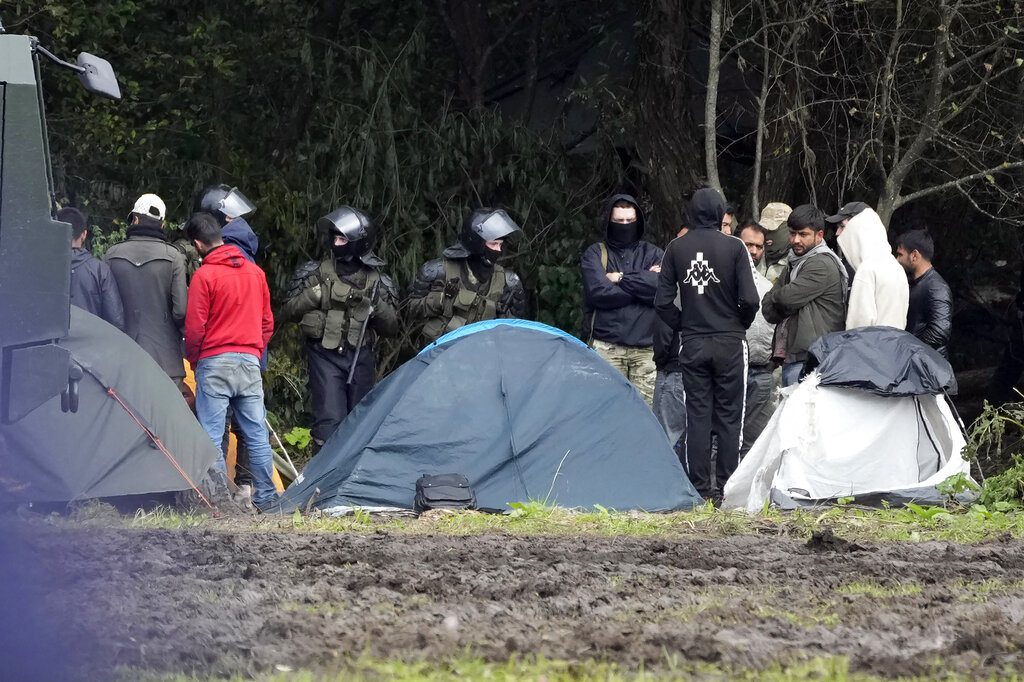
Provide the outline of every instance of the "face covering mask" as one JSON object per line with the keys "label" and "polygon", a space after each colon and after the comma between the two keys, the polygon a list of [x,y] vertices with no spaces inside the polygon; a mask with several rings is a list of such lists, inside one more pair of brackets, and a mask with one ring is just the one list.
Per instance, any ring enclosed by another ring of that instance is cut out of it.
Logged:
{"label": "face covering mask", "polygon": [[610,241],[616,244],[627,245],[637,241],[638,235],[638,221],[633,221],[629,223],[609,223],[608,236]]}
{"label": "face covering mask", "polygon": [[343,245],[332,245],[331,249],[333,255],[336,260],[342,260],[349,261],[354,257],[356,252],[353,241]]}
{"label": "face covering mask", "polygon": [[487,263],[491,265],[495,264],[502,256],[503,252],[501,251],[493,250],[485,247],[482,255],[482,259]]}

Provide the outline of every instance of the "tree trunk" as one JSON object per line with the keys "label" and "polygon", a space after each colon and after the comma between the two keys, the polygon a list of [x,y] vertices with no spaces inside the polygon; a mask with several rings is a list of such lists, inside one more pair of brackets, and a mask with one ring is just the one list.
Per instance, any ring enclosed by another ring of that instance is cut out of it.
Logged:
{"label": "tree trunk", "polygon": [[759,4],[762,26],[766,28],[760,43],[762,53],[761,88],[758,105],[758,127],[755,150],[755,165],[747,206],[755,220],[765,204],[773,202],[782,202],[792,205],[805,202],[808,194],[802,177],[800,140],[802,124],[796,94],[799,85],[797,75],[800,47],[806,40],[807,24],[801,20],[807,11],[806,3],[780,5],[762,0]]}
{"label": "tree trunk", "polygon": [[689,106],[691,74],[686,60],[691,34],[686,4],[671,0],[645,0],[638,35],[638,65],[634,80],[635,99],[633,140],[640,162],[647,172],[645,187],[655,207],[652,223],[657,240],[664,243],[674,236],[683,222],[688,198],[701,180],[703,166],[697,128]]}
{"label": "tree trunk", "polygon": [[717,113],[722,33],[722,0],[711,0],[711,8],[709,34],[708,67],[704,114],[704,148],[707,180],[710,186],[721,193],[722,189],[719,177],[717,158]]}
{"label": "tree trunk", "polygon": [[489,54],[487,47],[490,36],[488,11],[481,0],[436,0],[437,9],[448,31],[459,65],[458,93],[469,111],[473,111],[483,105],[483,95],[488,78]]}

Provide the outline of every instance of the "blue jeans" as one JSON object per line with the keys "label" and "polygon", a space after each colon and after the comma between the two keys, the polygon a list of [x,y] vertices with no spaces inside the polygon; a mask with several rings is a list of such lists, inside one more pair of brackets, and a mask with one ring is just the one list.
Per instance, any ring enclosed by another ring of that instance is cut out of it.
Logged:
{"label": "blue jeans", "polygon": [[[245,353],[225,353],[200,360],[195,370],[196,382],[196,408],[198,419],[219,451],[222,446],[227,408],[231,405],[249,454],[249,465],[254,485],[253,503],[260,508],[276,502],[278,496],[272,479],[273,455],[269,443],[259,358]],[[226,470],[223,451],[216,465],[222,473]]]}
{"label": "blue jeans", "polygon": [[781,383],[784,388],[798,383],[802,371],[804,366],[804,362],[793,362],[795,363],[784,364],[782,368],[782,378]]}
{"label": "blue jeans", "polygon": [[669,440],[681,461],[682,444],[686,431],[686,396],[682,381],[682,375],[678,372],[665,372],[657,370],[653,400],[653,410],[660,423],[665,430]]}
{"label": "blue jeans", "polygon": [[741,449],[741,458],[747,454],[754,443],[763,431],[774,412],[775,404],[773,393],[775,388],[772,368],[769,366],[756,369],[752,367],[748,369],[748,373],[745,412],[743,438]]}

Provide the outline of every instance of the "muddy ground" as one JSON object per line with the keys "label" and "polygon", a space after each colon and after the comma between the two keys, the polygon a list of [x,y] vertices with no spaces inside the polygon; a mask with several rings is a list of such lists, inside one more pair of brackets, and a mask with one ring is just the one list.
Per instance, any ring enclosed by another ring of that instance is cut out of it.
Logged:
{"label": "muddy ground", "polygon": [[472,653],[497,662],[528,653],[561,660],[605,659],[650,672],[688,661],[712,662],[725,669],[755,668],[813,656],[848,655],[852,669],[887,676],[956,671],[971,675],[1024,668],[1024,543],[1008,539],[970,546],[943,543],[858,545],[830,539],[806,541],[756,536],[663,539],[482,536],[465,537],[199,530],[181,531],[67,529],[36,521],[1,524],[0,677],[7,679],[107,679],[117,666],[163,672],[259,675],[283,667],[341,671],[347,659],[364,653],[380,658],[445,660]]}

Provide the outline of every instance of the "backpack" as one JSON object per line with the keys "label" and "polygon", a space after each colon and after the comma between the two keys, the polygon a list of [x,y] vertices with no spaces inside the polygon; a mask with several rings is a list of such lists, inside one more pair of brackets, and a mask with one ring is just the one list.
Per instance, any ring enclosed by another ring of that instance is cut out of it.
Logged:
{"label": "backpack", "polygon": [[[607,247],[604,241],[599,242],[601,264],[604,271],[607,272],[608,264],[608,252]],[[597,310],[592,311],[590,326],[588,337],[586,342],[589,347],[593,348],[594,337],[593,336],[596,319]]]}
{"label": "backpack", "polygon": [[415,511],[419,513],[432,509],[476,509],[476,497],[467,478],[461,474],[440,474],[438,475],[423,475],[416,482],[414,504]]}

